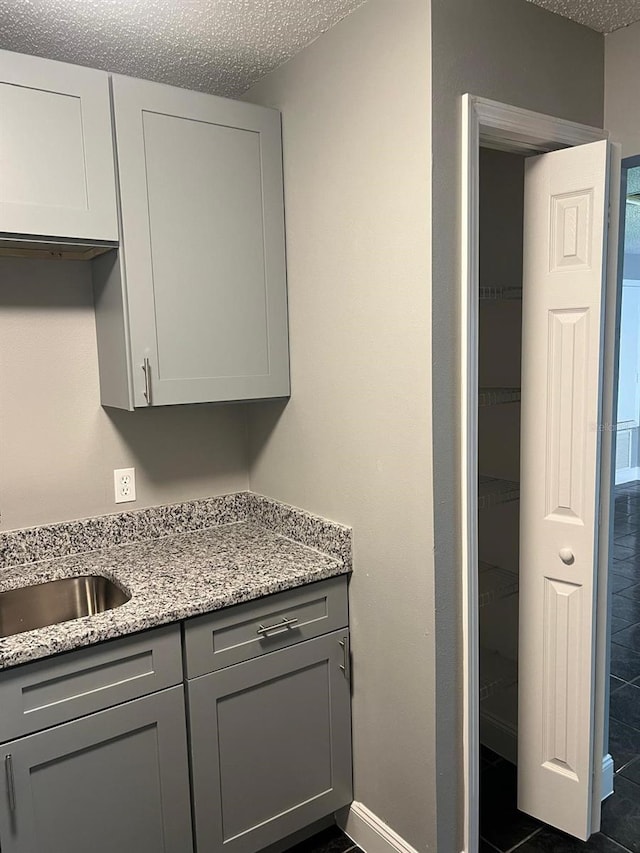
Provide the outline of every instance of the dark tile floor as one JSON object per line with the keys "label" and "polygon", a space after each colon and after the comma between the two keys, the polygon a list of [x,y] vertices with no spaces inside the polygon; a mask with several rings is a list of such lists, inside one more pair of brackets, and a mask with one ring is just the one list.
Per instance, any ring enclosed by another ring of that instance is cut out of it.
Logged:
{"label": "dark tile floor", "polygon": [[640,481],[616,487],[613,554],[610,577],[613,592],[611,663],[610,746],[616,774],[614,795],[603,802],[601,830],[586,843],[579,842],[538,822],[518,811],[516,805],[516,768],[483,747],[481,779],[481,833],[483,840],[480,853],[605,853],[640,853]]}
{"label": "dark tile floor", "polygon": [[[640,482],[615,487],[614,557],[610,579],[613,590],[613,615],[611,661],[610,744],[616,772],[614,795],[603,803],[601,832],[595,835],[586,843],[578,842],[517,810],[516,767],[483,747],[481,758],[481,840],[479,853],[640,853]],[[289,853],[363,853],[336,827],[332,827],[296,846]]]}
{"label": "dark tile floor", "polygon": [[312,836],[308,839],[288,849],[287,853],[348,853],[363,853],[337,826],[332,826]]}
{"label": "dark tile floor", "polygon": [[523,813],[517,809],[516,767],[483,747],[482,751],[480,812],[481,818],[481,843],[479,853],[640,853],[640,785],[620,774],[616,779],[616,793],[603,804],[601,832],[593,836],[587,843],[579,842]]}

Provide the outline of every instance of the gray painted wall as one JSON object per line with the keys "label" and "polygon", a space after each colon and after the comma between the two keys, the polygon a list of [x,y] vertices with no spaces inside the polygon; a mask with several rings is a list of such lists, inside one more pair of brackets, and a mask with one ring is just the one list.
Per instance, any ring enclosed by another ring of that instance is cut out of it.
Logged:
{"label": "gray painted wall", "polygon": [[[178,501],[248,488],[245,409],[240,406],[181,406],[129,413],[104,409],[100,407],[94,311],[89,263],[69,261],[42,261],[0,258],[0,506],[2,530]],[[113,468],[136,467],[137,502],[115,505],[113,493]]]}
{"label": "gray painted wall", "polygon": [[354,573],[350,587],[354,681],[353,712],[355,797],[420,851],[435,849],[435,769],[434,762],[432,481],[431,477],[429,180],[430,157],[429,17],[427,0],[371,0],[247,93],[247,99],[282,109],[293,398],[287,406],[258,404],[250,410],[251,488],[348,524],[354,527]]}
{"label": "gray painted wall", "polygon": [[[459,706],[460,682],[456,517],[457,354],[459,96],[466,91],[592,124],[602,123],[603,37],[521,0],[433,0],[433,230],[430,223],[431,84],[429,0],[372,0],[254,88],[248,98],[283,109],[293,391],[291,403],[251,406],[251,488],[354,525],[356,570],[352,587],[354,674],[355,796],[420,850],[457,850],[460,770]],[[95,338],[87,271],[61,264],[40,271],[2,261],[0,276],[0,501],[5,528],[111,511],[111,468],[134,464],[139,473],[139,506],[246,487],[244,408],[185,407],[110,416],[98,404]]]}
{"label": "gray painted wall", "polygon": [[623,157],[640,155],[640,112],[638,108],[638,71],[640,59],[640,21],[630,26],[605,36],[605,127],[610,130],[612,139],[623,144]]}
{"label": "gray painted wall", "polygon": [[461,774],[453,771],[461,762],[460,719],[456,717],[461,691],[460,633],[459,606],[459,551],[456,483],[459,476],[457,453],[459,342],[458,284],[459,274],[460,96],[466,92],[592,125],[603,124],[603,36],[521,0],[432,0],[433,174],[432,213],[433,274],[432,285],[433,343],[432,352],[434,505],[436,640],[437,747],[439,850],[453,850],[448,840],[451,827],[461,826],[460,802]]}

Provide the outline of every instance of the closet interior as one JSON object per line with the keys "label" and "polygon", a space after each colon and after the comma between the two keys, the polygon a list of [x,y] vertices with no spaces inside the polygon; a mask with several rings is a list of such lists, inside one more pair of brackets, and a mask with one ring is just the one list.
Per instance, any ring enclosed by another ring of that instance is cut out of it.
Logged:
{"label": "closet interior", "polygon": [[517,763],[518,677],[518,608],[521,349],[524,177],[524,157],[516,154],[480,148],[479,312],[478,509],[478,557],[480,660],[480,739],[482,744],[509,761]]}

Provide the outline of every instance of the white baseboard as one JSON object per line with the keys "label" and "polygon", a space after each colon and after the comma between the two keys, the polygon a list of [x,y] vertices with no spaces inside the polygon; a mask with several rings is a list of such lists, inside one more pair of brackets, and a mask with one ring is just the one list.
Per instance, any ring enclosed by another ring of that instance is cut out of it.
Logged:
{"label": "white baseboard", "polygon": [[626,468],[617,469],[615,473],[615,485],[618,485],[640,480],[640,468],[638,467]]}
{"label": "white baseboard", "polygon": [[[503,691],[501,697],[497,697],[498,703],[494,702],[495,708],[491,703],[494,697],[488,697],[480,713],[480,742],[499,755],[517,765],[517,724],[506,718],[511,714],[517,713],[517,686]],[[507,707],[500,707],[500,700],[508,698],[509,692],[513,692],[513,700],[510,706],[507,701]]]}
{"label": "white baseboard", "polygon": [[339,826],[352,841],[366,853],[418,853],[413,847],[365,806],[361,803],[354,801],[350,807],[336,814],[336,819]]}
{"label": "white baseboard", "polygon": [[601,797],[603,801],[614,792],[614,763],[611,755],[607,754],[603,759],[602,768],[602,793]]}

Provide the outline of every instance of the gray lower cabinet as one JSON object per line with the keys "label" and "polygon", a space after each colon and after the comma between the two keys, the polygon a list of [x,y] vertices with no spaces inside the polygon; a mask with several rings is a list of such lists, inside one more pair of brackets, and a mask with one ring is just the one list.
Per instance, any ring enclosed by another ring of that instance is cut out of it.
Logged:
{"label": "gray lower cabinet", "polygon": [[14,741],[0,746],[0,841],[2,853],[187,853],[192,853],[190,802],[183,687],[177,686]]}
{"label": "gray lower cabinet", "polygon": [[0,672],[0,853],[193,853],[193,819],[197,853],[254,853],[329,815],[352,800],[349,649],[347,581],[344,575],[187,620],[184,624],[184,647],[178,623]]}
{"label": "gray lower cabinet", "polygon": [[253,853],[348,804],[352,798],[348,632],[345,628],[187,681],[191,739],[193,796],[197,849],[203,853],[219,853],[225,849],[234,853]]}

